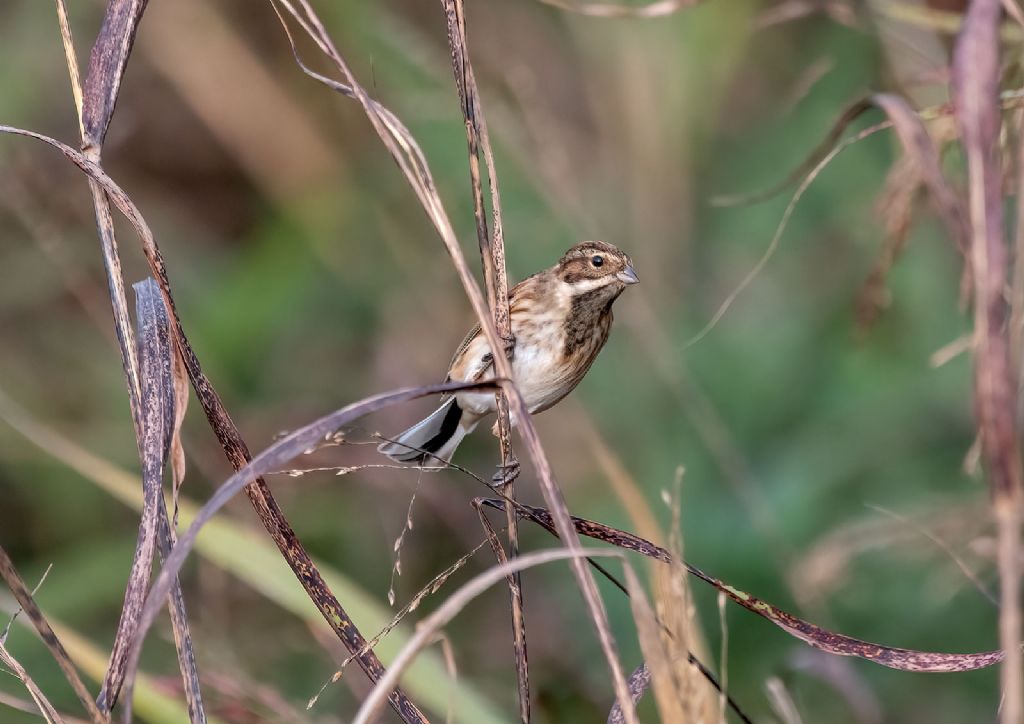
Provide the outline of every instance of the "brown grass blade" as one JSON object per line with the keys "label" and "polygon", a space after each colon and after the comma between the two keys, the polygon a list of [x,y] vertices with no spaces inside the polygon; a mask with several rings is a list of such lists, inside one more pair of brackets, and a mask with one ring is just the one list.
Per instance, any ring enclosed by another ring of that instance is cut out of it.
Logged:
{"label": "brown grass blade", "polygon": [[[132,12],[116,0],[110,2],[104,24],[93,50],[93,62],[89,70],[90,96],[86,97],[81,86],[77,57],[72,34],[63,0],[57,0],[58,19],[85,157],[98,164],[101,151],[102,140],[109,122],[137,23],[141,17],[142,8],[138,9],[133,21],[129,16]],[[140,392],[138,360],[128,309],[117,243],[108,201],[101,187],[90,177],[89,183],[107,280],[118,342],[122,357],[122,365],[128,386],[129,401],[137,440],[141,445],[139,401]],[[96,113],[98,95],[109,99],[109,111],[102,123],[103,131],[98,137],[87,133],[86,104]],[[111,68],[104,70],[108,63],[96,59],[110,56],[116,39],[114,33],[119,27],[122,32],[121,45],[125,45],[118,70]]]}
{"label": "brown grass blade", "polygon": [[[396,117],[371,98],[357,81],[307,0],[297,0],[301,14],[289,0],[272,0],[290,42],[297,61],[304,72],[347,96],[358,100],[371,124],[406,178],[441,238],[454,265],[491,350],[503,349],[503,345],[477,283],[469,269],[450,221],[434,185],[430,170],[416,141]],[[557,483],[528,409],[514,384],[510,362],[504,355],[496,354],[494,360],[498,376],[504,379],[503,387],[519,425],[520,433],[528,448],[541,489],[561,538],[566,546],[578,548],[580,543],[571,522],[563,494]],[[636,721],[606,610],[600,597],[592,573],[580,558],[572,558],[570,563],[610,670],[617,699],[622,705],[630,724]],[[331,80],[308,69],[299,58],[290,30],[279,8],[284,8],[300,25],[345,78],[346,84]]]}
{"label": "brown grass blade", "polygon": [[148,0],[110,0],[102,25],[91,53],[89,68],[85,81],[82,110],[83,141],[85,150],[95,149],[98,158],[99,150],[103,143],[116,103],[120,87],[138,27]]}
{"label": "brown grass blade", "polygon": [[[36,603],[31,592],[15,568],[7,552],[0,545],[0,575],[8,585],[19,605],[29,618],[44,644],[54,658],[77,697],[93,722],[103,722],[104,718],[85,685],[69,655]],[[19,674],[19,678],[29,687],[29,682]],[[33,692],[33,700],[39,701]]]}
{"label": "brown grass blade", "polygon": [[141,448],[143,505],[136,544],[117,633],[111,653],[111,660],[96,702],[102,711],[111,712],[124,683],[128,651],[134,638],[153,567],[153,560],[157,550],[158,508],[163,495],[163,479],[171,428],[174,420],[174,393],[169,372],[171,351],[166,312],[162,313],[164,300],[143,282],[135,287],[138,324],[139,355],[141,359],[140,381],[142,386],[140,417],[142,424]]}
{"label": "brown grass blade", "polygon": [[[764,618],[792,636],[820,650],[837,655],[858,657],[897,670],[933,673],[967,671],[988,667],[1003,660],[1003,650],[997,650],[977,653],[939,653],[914,650],[872,643],[827,630],[808,622],[710,575],[683,560],[683,566],[687,572],[723,593],[740,606]],[[579,534],[670,564],[673,559],[669,551],[633,534],[583,518],[573,517],[573,524]],[[518,504],[528,518],[554,533],[553,518],[546,509]],[[501,499],[481,499],[481,504],[500,510],[505,504]]]}
{"label": "brown grass blade", "polygon": [[[168,516],[161,483],[163,470],[170,456],[176,453],[184,454],[180,441],[180,426],[184,416],[184,401],[187,397],[187,384],[182,378],[180,357],[175,351],[168,318],[159,287],[151,277],[135,285],[139,331],[138,336],[142,343],[143,419],[148,431],[151,417],[159,413],[162,438],[146,436],[144,440],[144,499],[148,501],[150,485],[155,488],[157,523],[157,548],[162,560],[166,559],[174,542],[175,525]],[[206,722],[206,715],[203,707],[199,677],[184,598],[179,579],[175,577],[169,599],[173,635],[191,723]],[[146,474],[146,467],[159,465],[159,474],[154,477]],[[155,405],[147,402],[154,387],[160,396]],[[175,478],[174,501],[177,506],[178,482]],[[153,456],[160,454],[158,462]],[[171,457],[172,470],[175,463]]]}
{"label": "brown grass blade", "polygon": [[[173,635],[179,666],[183,681],[190,722],[201,723],[207,720],[202,700],[200,681],[183,592],[177,576],[170,591],[169,604]],[[157,543],[161,561],[165,561],[173,545],[174,539],[164,500],[161,495],[158,507],[158,532]]]}
{"label": "brown grass blade", "polygon": [[1006,658],[1001,671],[1002,722],[1018,724],[1024,719],[1024,664],[1019,646],[1021,634],[1019,551],[1024,490],[1017,424],[1017,392],[1010,365],[1007,330],[1008,310],[1003,291],[1008,279],[1008,254],[1003,231],[999,88],[1001,72],[999,53],[999,29],[1002,12],[999,0],[975,0],[969,5],[954,48],[952,75],[953,96],[968,172],[969,244],[974,293],[975,412],[998,531],[998,565],[1001,583],[999,637]]}
{"label": "brown grass blade", "polygon": [[621,552],[605,550],[559,548],[527,554],[501,565],[497,565],[479,574],[450,595],[439,608],[419,624],[415,633],[394,659],[386,676],[379,681],[360,707],[352,724],[366,724],[371,721],[382,704],[389,687],[396,684],[402,672],[432,637],[473,599],[514,572],[553,561],[577,558],[581,560],[587,557],[621,557]]}
{"label": "brown grass blade", "polygon": [[[513,617],[514,651],[517,676],[517,686],[520,720],[527,723],[531,716],[529,693],[529,679],[527,651],[525,641],[525,622],[522,612],[522,600],[521,577],[511,572],[506,579],[510,594]],[[496,532],[480,506],[474,504],[489,544],[499,564],[506,564],[510,558],[506,553]],[[506,519],[510,511],[515,511],[514,497],[508,496],[509,504],[506,509]],[[505,486],[505,490],[511,492],[511,484]],[[514,559],[518,554],[518,546],[515,550]],[[513,539],[510,534],[510,548]],[[519,517],[513,512],[514,518]]]}

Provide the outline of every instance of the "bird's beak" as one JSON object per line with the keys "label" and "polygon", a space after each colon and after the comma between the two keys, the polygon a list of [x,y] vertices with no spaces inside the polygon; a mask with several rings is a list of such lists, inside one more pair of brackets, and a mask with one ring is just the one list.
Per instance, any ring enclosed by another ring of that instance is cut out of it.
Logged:
{"label": "bird's beak", "polygon": [[629,285],[640,282],[631,263],[624,270],[616,274],[616,279],[624,284]]}

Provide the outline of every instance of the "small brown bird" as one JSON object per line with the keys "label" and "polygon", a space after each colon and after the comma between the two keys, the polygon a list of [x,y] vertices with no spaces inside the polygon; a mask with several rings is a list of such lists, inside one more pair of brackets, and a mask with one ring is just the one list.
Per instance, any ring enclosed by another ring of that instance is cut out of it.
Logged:
{"label": "small brown bird", "polygon": [[[569,249],[555,266],[535,274],[515,285],[509,292],[511,330],[515,340],[512,362],[514,379],[531,415],[548,409],[572,391],[582,379],[607,340],[613,318],[612,305],[626,287],[639,281],[629,257],[612,245],[601,241],[585,241]],[[494,393],[463,392],[446,399],[436,411],[389,442],[379,445],[378,450],[396,461],[437,468],[450,460],[459,443],[485,417],[497,411]],[[495,377],[492,352],[478,324],[465,338],[450,363],[446,381],[480,381]]]}

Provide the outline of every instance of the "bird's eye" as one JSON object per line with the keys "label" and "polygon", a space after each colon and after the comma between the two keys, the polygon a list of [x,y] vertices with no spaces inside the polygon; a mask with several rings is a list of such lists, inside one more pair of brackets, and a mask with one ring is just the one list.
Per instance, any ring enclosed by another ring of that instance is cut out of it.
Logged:
{"label": "bird's eye", "polygon": [[600,255],[596,255],[592,257],[592,265],[595,267],[599,267],[603,265],[604,261],[603,257]]}

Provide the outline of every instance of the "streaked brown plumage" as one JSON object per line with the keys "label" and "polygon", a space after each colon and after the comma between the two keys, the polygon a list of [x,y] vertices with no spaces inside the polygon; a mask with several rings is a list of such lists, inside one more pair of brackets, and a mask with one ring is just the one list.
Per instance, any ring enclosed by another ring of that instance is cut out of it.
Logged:
{"label": "streaked brown plumage", "polygon": [[[515,343],[512,360],[513,376],[531,414],[544,411],[565,397],[581,381],[608,338],[613,317],[612,306],[625,287],[638,281],[629,257],[610,244],[588,240],[570,248],[555,266],[537,273],[516,284],[509,292],[510,321]],[[449,460],[463,437],[474,429],[481,419],[496,411],[494,393],[464,392],[447,399],[438,410],[378,449],[395,460],[431,467]],[[475,381],[494,377],[494,366],[490,348],[478,324],[465,338],[450,362],[447,381]]]}

